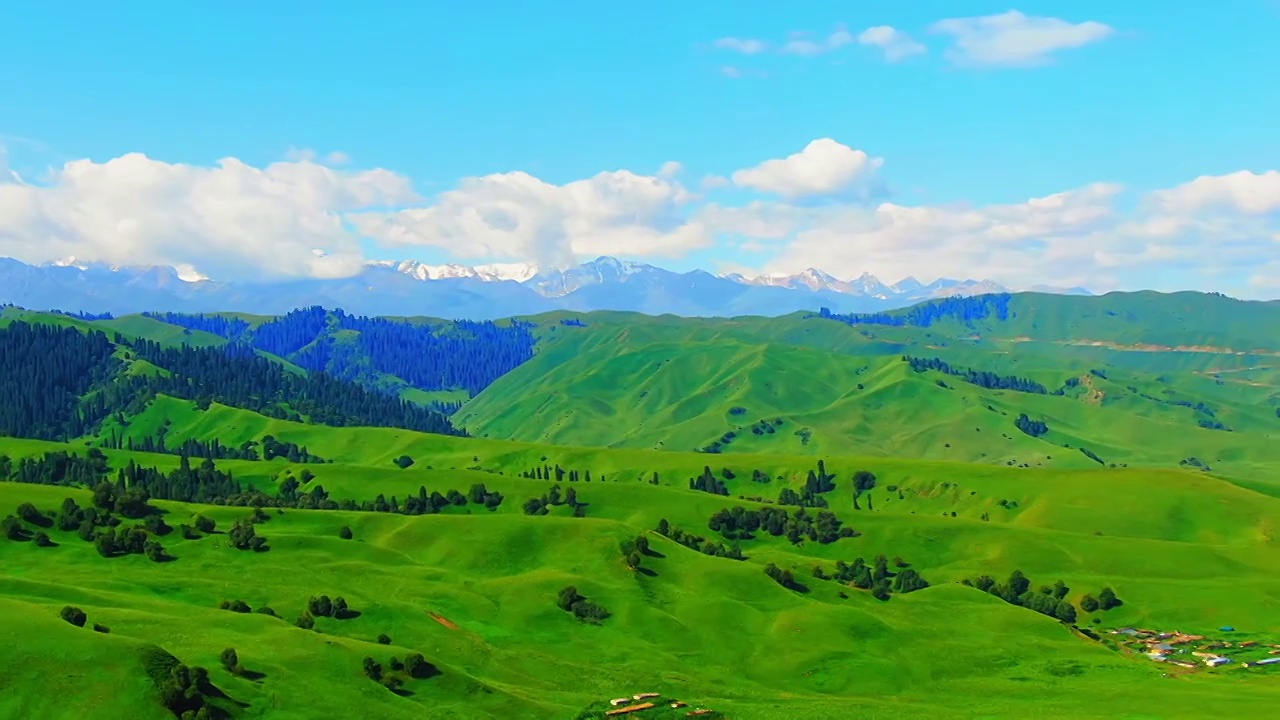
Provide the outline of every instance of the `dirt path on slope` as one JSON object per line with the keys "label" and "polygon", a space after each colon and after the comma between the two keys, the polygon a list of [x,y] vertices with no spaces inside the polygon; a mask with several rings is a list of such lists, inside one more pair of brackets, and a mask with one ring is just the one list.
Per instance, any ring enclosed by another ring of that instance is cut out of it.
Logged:
{"label": "dirt path on slope", "polygon": [[458,626],[443,616],[433,612],[428,611],[428,615],[434,620],[443,626],[451,630],[458,630]]}

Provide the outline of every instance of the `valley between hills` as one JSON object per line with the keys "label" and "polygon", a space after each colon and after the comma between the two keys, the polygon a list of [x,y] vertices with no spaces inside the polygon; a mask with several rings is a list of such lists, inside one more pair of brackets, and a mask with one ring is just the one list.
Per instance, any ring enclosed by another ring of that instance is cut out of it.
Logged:
{"label": "valley between hills", "polygon": [[780,317],[688,318],[616,312],[553,313],[488,322],[360,316],[314,306],[277,316],[159,313],[115,317],[3,308],[0,330],[0,641],[15,651],[0,666],[0,718],[685,718],[771,719],[969,717],[1144,718],[1196,714],[1269,715],[1280,682],[1280,303],[1245,302],[1214,294],[1140,292],[1088,297],[1026,293],[947,298],[878,313],[800,312]]}

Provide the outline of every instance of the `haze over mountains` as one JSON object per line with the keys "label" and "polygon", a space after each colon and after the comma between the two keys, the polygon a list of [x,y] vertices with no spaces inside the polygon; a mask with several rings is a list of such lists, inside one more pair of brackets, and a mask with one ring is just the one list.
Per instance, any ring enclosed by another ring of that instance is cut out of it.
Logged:
{"label": "haze over mountains", "polygon": [[[813,268],[791,276],[716,275],[702,270],[679,273],[643,263],[601,257],[567,270],[543,270],[528,264],[429,265],[414,261],[372,261],[355,277],[239,283],[193,276],[171,267],[120,267],[70,260],[33,266],[11,258],[0,258],[0,301],[34,309],[57,309],[70,312],[126,314],[160,309],[189,312],[246,312],[277,315],[299,307],[321,305],[369,315],[419,315],[473,319],[490,319],[558,310],[588,311],[609,310],[688,316],[782,315],[826,306],[836,312],[869,312],[903,307],[932,298],[1006,291],[1005,287],[990,281],[939,279],[927,285],[911,277],[890,285],[869,274],[845,281]],[[1085,289],[1032,288],[1046,293],[1089,294]]]}

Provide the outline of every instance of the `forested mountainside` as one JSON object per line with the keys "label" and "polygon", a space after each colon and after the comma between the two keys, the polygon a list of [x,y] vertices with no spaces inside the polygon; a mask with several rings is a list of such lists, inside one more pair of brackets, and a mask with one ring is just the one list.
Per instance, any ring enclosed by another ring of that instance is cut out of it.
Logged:
{"label": "forested mountainside", "polygon": [[459,433],[443,413],[320,372],[292,373],[280,363],[258,355],[249,346],[233,343],[220,347],[164,347],[156,341],[89,329],[13,322],[0,331],[0,435],[67,441],[93,431],[112,414],[123,419],[142,410],[159,394],[196,401],[203,406],[216,402],[277,417],[330,425],[387,426],[449,434]]}

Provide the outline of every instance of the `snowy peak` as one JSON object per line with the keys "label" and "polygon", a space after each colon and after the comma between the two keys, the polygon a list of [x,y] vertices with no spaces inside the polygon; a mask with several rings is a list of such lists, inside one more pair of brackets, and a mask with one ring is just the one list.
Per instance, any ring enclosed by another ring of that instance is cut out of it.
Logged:
{"label": "snowy peak", "polygon": [[603,256],[565,271],[553,270],[540,272],[526,283],[542,296],[550,298],[562,297],[589,286],[628,282],[637,277],[649,277],[668,272],[654,266],[637,262],[621,260],[608,256]]}
{"label": "snowy peak", "polygon": [[738,272],[722,275],[723,279],[742,284],[765,287],[775,287],[794,290],[825,291],[880,300],[901,299],[925,299],[955,295],[974,295],[988,293],[1008,292],[1006,288],[990,281],[939,279],[926,286],[913,277],[908,277],[894,285],[887,285],[874,276],[865,272],[853,280],[843,281],[817,269],[810,268],[794,275],[772,274],[747,278]]}
{"label": "snowy peak", "polygon": [[892,289],[887,286],[874,276],[865,272],[854,280],[850,281],[849,285],[856,293],[881,299],[885,299],[895,294]]}
{"label": "snowy peak", "polygon": [[393,270],[421,281],[468,278],[488,282],[513,281],[523,283],[538,273],[535,265],[512,263],[507,264],[499,263],[474,266],[468,266],[457,264],[431,265],[412,260],[402,261],[370,261],[367,266]]}

